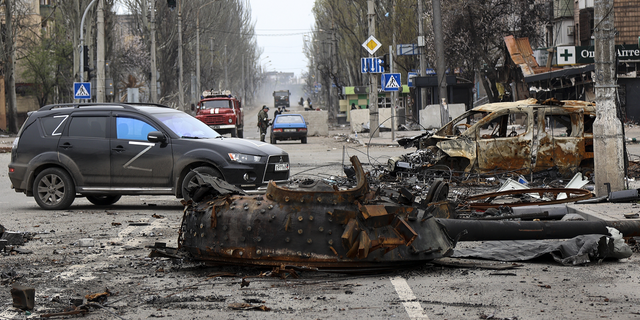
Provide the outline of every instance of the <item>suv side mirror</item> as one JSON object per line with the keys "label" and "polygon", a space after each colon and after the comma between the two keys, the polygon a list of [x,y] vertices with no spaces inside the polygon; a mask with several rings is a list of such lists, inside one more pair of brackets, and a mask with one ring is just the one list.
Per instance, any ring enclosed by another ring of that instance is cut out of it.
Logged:
{"label": "suv side mirror", "polygon": [[153,132],[149,132],[147,136],[147,140],[150,142],[156,143],[157,142],[164,143],[167,141],[166,136],[162,133],[158,131],[151,131]]}

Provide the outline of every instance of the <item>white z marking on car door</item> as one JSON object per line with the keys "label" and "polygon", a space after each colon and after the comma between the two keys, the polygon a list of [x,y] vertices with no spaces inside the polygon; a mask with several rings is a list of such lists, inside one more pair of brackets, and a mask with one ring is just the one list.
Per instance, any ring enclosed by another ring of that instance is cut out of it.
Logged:
{"label": "white z marking on car door", "polygon": [[150,172],[152,171],[152,169],[146,168],[140,168],[132,166],[130,165],[141,156],[151,149],[155,144],[153,143],[138,142],[134,141],[129,141],[130,146],[131,145],[137,145],[146,146],[148,147],[144,149],[131,159],[123,165],[123,168],[129,169],[140,170]]}

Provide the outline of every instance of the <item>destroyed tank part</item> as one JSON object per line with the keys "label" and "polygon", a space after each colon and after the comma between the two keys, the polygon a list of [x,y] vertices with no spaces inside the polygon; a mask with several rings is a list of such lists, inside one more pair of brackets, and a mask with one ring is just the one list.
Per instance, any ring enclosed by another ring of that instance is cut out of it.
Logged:
{"label": "destroyed tank part", "polygon": [[264,196],[221,195],[212,200],[188,205],[185,210],[178,242],[180,250],[189,253],[193,259],[218,264],[277,266],[283,265],[301,267],[349,270],[356,272],[361,268],[384,269],[418,264],[451,254],[454,243],[431,214],[418,208],[387,202],[375,201],[375,191],[370,190],[360,163],[356,157],[352,157],[351,161],[356,171],[357,185],[354,189],[342,191],[327,191],[312,189],[285,189],[270,183]]}
{"label": "destroyed tank part", "polygon": [[[496,208],[502,206],[512,206],[510,207],[537,205],[547,205],[574,202],[579,200],[583,200],[591,198],[593,194],[589,191],[584,189],[558,188],[530,188],[532,189],[509,190],[505,191],[488,193],[472,196],[467,199],[470,201],[488,199],[488,202],[467,203],[469,208],[478,209]],[[496,197],[509,196],[524,196],[525,194],[537,198],[528,202],[493,203],[490,201],[494,201]],[[558,195],[565,194],[568,196],[564,199],[558,199]],[[545,200],[546,196],[551,196],[547,199]]]}
{"label": "destroyed tank part", "polygon": [[485,221],[462,219],[435,219],[446,228],[449,235],[454,236],[461,235],[458,241],[483,241],[506,240],[527,240],[560,239],[572,238],[579,235],[594,234],[598,234],[609,235],[607,227],[611,227],[617,229],[626,237],[640,236],[640,221]]}

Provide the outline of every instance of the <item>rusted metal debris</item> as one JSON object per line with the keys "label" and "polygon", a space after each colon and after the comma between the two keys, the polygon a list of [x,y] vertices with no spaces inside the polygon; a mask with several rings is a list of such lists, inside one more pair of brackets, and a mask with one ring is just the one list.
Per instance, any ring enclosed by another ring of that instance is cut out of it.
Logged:
{"label": "rusted metal debris", "polygon": [[399,143],[407,147],[413,146],[419,149],[415,152],[390,159],[389,170],[393,172],[419,172],[436,168],[446,173],[461,175],[475,173],[513,172],[520,174],[529,174],[556,168],[562,176],[570,176],[579,171],[591,172],[593,167],[593,123],[595,119],[595,107],[593,103],[581,101],[559,101],[552,99],[544,101],[530,99],[514,102],[493,103],[480,106],[466,112],[431,134],[427,133],[413,138],[400,140]]}
{"label": "rusted metal debris", "polygon": [[239,194],[216,194],[211,187],[209,197],[201,195],[186,203],[183,220],[178,242],[178,251],[188,253],[193,259],[216,264],[253,265],[260,266],[288,266],[357,272],[361,270],[376,270],[399,267],[421,263],[449,255],[455,243],[436,220],[435,215],[454,215],[445,211],[453,209],[445,202],[424,203],[423,208],[392,202],[383,190],[370,188],[358,157],[351,157],[357,183],[355,187],[347,190],[337,190],[321,181],[294,189],[279,187],[274,183],[270,183],[264,196],[250,196]]}

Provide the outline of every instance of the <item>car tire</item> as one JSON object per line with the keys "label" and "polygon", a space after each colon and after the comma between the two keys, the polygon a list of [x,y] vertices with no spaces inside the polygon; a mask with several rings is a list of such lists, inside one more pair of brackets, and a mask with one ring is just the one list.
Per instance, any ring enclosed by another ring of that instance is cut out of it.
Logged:
{"label": "car tire", "polygon": [[231,137],[237,137],[237,129],[235,128],[231,130]]}
{"label": "car tire", "polygon": [[217,169],[210,167],[205,166],[201,166],[191,170],[186,174],[181,186],[183,199],[188,202],[191,198],[186,190],[189,188],[190,184],[198,184],[202,182],[200,177],[195,173],[197,172],[201,174],[219,178],[222,179],[223,177]]}
{"label": "car tire", "polygon": [[86,199],[90,202],[95,205],[102,206],[106,206],[111,205],[115,203],[120,200],[121,196],[119,195],[98,195],[94,196],[86,196]]}
{"label": "car tire", "polygon": [[301,142],[302,144],[306,144],[307,142],[307,137],[303,137],[302,139],[301,137]]}
{"label": "car tire", "polygon": [[238,128],[237,131],[237,137],[239,138],[243,138],[243,130],[242,128]]}
{"label": "car tire", "polygon": [[270,138],[270,142],[271,144],[275,144],[277,143],[277,139],[276,141],[275,137],[271,136]]}
{"label": "car tire", "polygon": [[32,188],[33,195],[37,203],[42,209],[49,210],[63,210],[68,208],[73,202],[75,198],[75,188],[74,183],[69,174],[64,169],[52,167],[41,171],[35,178]]}

